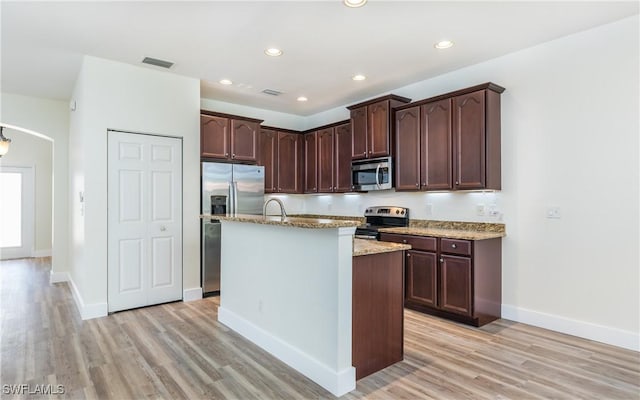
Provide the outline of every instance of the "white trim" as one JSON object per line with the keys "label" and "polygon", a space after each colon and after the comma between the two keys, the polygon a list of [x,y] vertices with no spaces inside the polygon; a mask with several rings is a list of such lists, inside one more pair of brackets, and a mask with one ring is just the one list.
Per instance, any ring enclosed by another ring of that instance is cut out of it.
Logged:
{"label": "white trim", "polygon": [[196,288],[184,289],[183,292],[183,300],[184,302],[188,302],[203,299],[202,288],[198,287]]}
{"label": "white trim", "polygon": [[70,281],[70,277],[68,273],[69,272],[58,272],[50,271],[50,281],[49,279],[50,284],[58,283],[62,282],[66,282]]}
{"label": "white trim", "polygon": [[608,344],[636,351],[640,351],[640,334],[583,321],[576,320],[559,316],[503,304],[502,307],[502,318],[535,326],[583,338]]}
{"label": "white trim", "polygon": [[355,368],[351,367],[341,371],[335,371],[306,354],[236,314],[221,306],[218,310],[218,321],[229,327],[285,363],[317,383],[337,397],[341,396],[355,389]]}
{"label": "white trim", "polygon": [[68,280],[73,296],[75,302],[82,319],[85,320],[107,316],[108,314],[108,306],[106,302],[102,303],[97,303],[85,305],[74,281],[70,275]]}
{"label": "white trim", "polygon": [[52,255],[52,250],[50,249],[45,249],[41,250],[33,250],[32,253],[31,257],[37,258],[44,257],[51,257]]}

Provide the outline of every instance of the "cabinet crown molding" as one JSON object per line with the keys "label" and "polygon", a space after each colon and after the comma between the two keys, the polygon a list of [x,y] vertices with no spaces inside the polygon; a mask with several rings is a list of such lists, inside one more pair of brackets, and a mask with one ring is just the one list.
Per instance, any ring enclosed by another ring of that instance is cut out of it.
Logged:
{"label": "cabinet crown molding", "polygon": [[348,110],[353,110],[365,106],[387,100],[395,100],[404,103],[410,103],[412,99],[392,94],[387,95],[368,100],[354,105],[348,106],[347,107]]}
{"label": "cabinet crown molding", "polygon": [[485,83],[466,88],[443,94],[428,98],[420,100],[407,104],[405,104],[395,107],[394,110],[397,111],[438,101],[474,92],[480,90],[490,90],[500,94],[507,90],[503,87],[498,85],[491,82],[487,82]]}

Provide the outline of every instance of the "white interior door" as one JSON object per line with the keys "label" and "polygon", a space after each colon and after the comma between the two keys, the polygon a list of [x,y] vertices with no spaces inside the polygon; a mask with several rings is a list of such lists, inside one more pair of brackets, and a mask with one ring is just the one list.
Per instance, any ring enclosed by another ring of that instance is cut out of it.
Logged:
{"label": "white interior door", "polygon": [[[18,167],[0,166],[0,259],[24,258],[32,256],[34,244],[35,205],[34,200],[35,195],[33,167]],[[51,202],[50,198],[41,200]]]}
{"label": "white interior door", "polygon": [[165,137],[109,131],[108,136],[108,307],[110,312],[182,299],[182,143],[180,139]]}

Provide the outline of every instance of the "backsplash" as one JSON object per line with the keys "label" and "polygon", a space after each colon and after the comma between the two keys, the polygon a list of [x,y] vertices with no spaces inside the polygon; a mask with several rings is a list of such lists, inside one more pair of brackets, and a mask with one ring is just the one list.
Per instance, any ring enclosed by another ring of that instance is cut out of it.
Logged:
{"label": "backsplash", "polygon": [[[266,195],[279,198],[284,202],[288,214],[340,215],[347,216],[362,216],[366,208],[372,206],[397,206],[410,208],[410,219],[428,220],[479,222],[503,222],[502,198],[504,193],[498,192],[438,192],[434,193],[416,192],[397,192],[391,190],[358,194],[283,195]],[[485,215],[478,215],[483,210]]]}

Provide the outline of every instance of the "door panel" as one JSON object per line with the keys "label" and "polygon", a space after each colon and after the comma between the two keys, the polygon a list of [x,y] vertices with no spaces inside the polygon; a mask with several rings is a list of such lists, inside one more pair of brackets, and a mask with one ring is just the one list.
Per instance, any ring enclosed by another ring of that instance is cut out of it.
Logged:
{"label": "door panel", "polygon": [[352,152],[352,160],[368,158],[368,145],[367,106],[363,107],[351,110],[350,116],[351,114],[350,122],[352,134],[352,144],[351,148]]}
{"label": "door panel", "polygon": [[153,221],[169,221],[173,219],[173,209],[171,200],[171,196],[165,197],[170,192],[173,185],[172,181],[173,175],[169,172],[164,171],[160,172],[152,172],[151,187],[151,195],[152,205],[151,212]]}
{"label": "door panel", "polygon": [[231,122],[231,157],[233,160],[248,161],[257,161],[258,156],[257,151],[259,124],[254,122],[233,119]]}
{"label": "door panel", "polygon": [[230,126],[229,119],[221,117],[201,115],[201,157],[204,157],[224,159],[229,158],[229,146]]}
{"label": "door panel", "polygon": [[389,116],[390,110],[388,101],[382,101],[368,106],[368,138],[370,141],[369,146],[369,157],[377,157],[388,156],[390,152],[389,133],[390,129],[389,124]]}
{"label": "door panel", "polygon": [[318,192],[333,192],[334,162],[334,131],[332,127],[328,129],[320,130],[317,134],[318,155],[317,162]]}
{"label": "door panel", "polygon": [[174,267],[172,254],[173,244],[173,237],[156,237],[151,240],[152,265],[153,267],[151,275],[151,287],[154,288],[173,285],[173,273]]}
{"label": "door panel", "polygon": [[182,299],[182,152],[180,139],[109,131],[108,139],[108,307],[110,312]]}
{"label": "door panel", "polygon": [[[131,292],[143,292],[142,284],[143,280],[143,241],[139,239],[129,239],[127,240],[121,240],[119,244],[120,255],[118,264],[120,277],[118,290],[120,293]],[[145,300],[143,295],[140,304]]]}
{"label": "door panel", "polygon": [[351,129],[350,124],[346,124],[335,127],[335,138],[334,142],[335,156],[334,162],[335,168],[334,186],[335,184],[334,192],[349,192],[352,190],[351,173],[351,158],[352,150]]}

